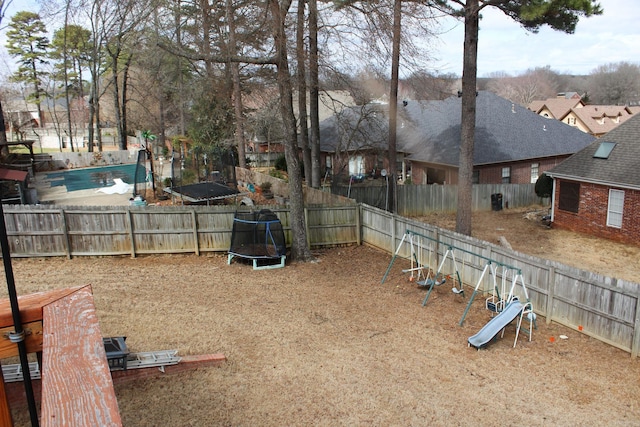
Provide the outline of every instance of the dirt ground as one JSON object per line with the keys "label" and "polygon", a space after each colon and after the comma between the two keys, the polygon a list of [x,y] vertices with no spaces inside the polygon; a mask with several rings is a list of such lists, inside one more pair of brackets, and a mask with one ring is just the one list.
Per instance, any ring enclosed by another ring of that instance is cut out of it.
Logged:
{"label": "dirt ground", "polygon": [[[175,255],[140,257],[17,259],[12,262],[19,294],[91,283],[103,336],[126,335],[130,351],[177,349],[181,355],[224,352],[228,359],[222,366],[124,384],[115,388],[125,426],[330,426],[375,425],[386,426],[547,425],[551,426],[604,425],[631,426],[640,425],[640,363],[627,353],[540,317],[530,343],[524,335],[513,349],[514,326],[508,327],[504,336],[480,351],[467,347],[467,340],[491,318],[477,298],[462,328],[457,324],[468,301],[444,286],[437,287],[424,308],[421,304],[426,291],[409,282],[404,259],[396,261],[384,285],[380,283],[392,256],[364,245],[316,251],[317,263],[288,262],[286,268],[255,271],[249,265],[234,261],[228,266],[226,255]],[[502,234],[515,249],[541,255],[558,256],[560,260],[637,281],[638,248],[624,247],[539,226],[538,221],[524,219],[527,210],[484,213],[473,220],[477,235],[493,243]],[[14,411],[18,425],[29,425],[25,408]],[[433,218],[444,225],[448,216],[438,215]]]}

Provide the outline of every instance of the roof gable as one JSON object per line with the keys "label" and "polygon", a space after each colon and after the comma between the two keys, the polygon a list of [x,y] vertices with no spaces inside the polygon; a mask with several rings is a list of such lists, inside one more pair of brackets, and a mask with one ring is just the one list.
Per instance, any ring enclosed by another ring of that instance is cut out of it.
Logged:
{"label": "roof gable", "polygon": [[560,120],[573,108],[579,108],[584,105],[580,98],[550,98],[544,101],[534,101],[529,105],[529,109],[539,114],[542,111],[547,109],[553,118]]}
{"label": "roof gable", "polygon": [[572,109],[569,115],[573,115],[578,118],[592,135],[602,135],[609,132],[622,123],[629,119],[633,114],[629,108],[625,106],[593,105],[586,105],[585,107]]}
{"label": "roof gable", "polygon": [[[614,129],[564,161],[549,172],[550,175],[571,179],[640,189],[640,115],[634,115]],[[616,144],[605,159],[604,156],[594,157],[602,142],[611,142]]]}

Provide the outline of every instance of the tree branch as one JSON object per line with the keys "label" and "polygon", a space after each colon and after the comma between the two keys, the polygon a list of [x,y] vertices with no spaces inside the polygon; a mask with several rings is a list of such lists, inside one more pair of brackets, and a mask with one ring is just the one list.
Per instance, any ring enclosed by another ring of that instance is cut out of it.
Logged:
{"label": "tree branch", "polygon": [[227,63],[231,62],[236,63],[243,63],[261,65],[273,65],[277,63],[276,58],[272,56],[268,57],[252,57],[232,55],[205,55],[192,53],[184,51],[178,51],[162,43],[157,43],[158,47],[174,55],[194,61],[206,61],[216,63]]}

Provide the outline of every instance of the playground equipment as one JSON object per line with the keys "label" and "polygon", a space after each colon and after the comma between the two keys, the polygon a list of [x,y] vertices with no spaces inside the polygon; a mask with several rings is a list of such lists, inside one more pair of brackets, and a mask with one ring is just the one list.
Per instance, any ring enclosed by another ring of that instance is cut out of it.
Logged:
{"label": "playground equipment", "polygon": [[[460,321],[461,327],[487,272],[492,284],[492,291],[485,301],[485,308],[496,314],[478,333],[468,338],[468,345],[479,349],[487,345],[500,332],[503,337],[506,326],[517,319],[516,332],[514,343],[515,348],[521,330],[528,334],[530,342],[535,324],[536,318],[521,271],[502,264],[498,265],[489,260],[485,266],[467,306]],[[527,300],[523,304],[515,293],[515,289],[519,283]],[[528,329],[522,330],[522,322],[525,318],[529,323]],[[501,278],[499,286],[497,278],[498,269],[501,269]]]}
{"label": "playground equipment", "polygon": [[453,247],[449,246],[435,274],[435,278],[428,278],[421,282],[417,282],[419,286],[429,287],[428,291],[423,301],[422,306],[425,306],[434,286],[439,286],[445,283],[449,276],[442,275],[442,269],[446,260],[450,257],[453,265],[457,280],[460,285],[460,289],[454,286],[451,290],[456,294],[462,294],[464,297],[464,291],[462,282],[457,265]]}
{"label": "playground equipment", "polygon": [[[447,249],[435,273],[431,268],[432,256],[433,254],[437,260],[437,246],[440,242],[437,240],[417,233],[407,229],[400,242],[384,275],[381,283],[384,283],[394,263],[405,243],[409,244],[411,267],[408,269],[402,269],[403,273],[411,273],[410,281],[414,281],[414,273],[417,275],[416,282],[420,287],[429,287],[428,292],[422,304],[424,307],[434,287],[444,284],[451,276],[443,273],[443,268],[446,261],[450,258],[453,266],[455,277],[460,288],[452,286],[452,292],[464,296],[464,289],[454,251],[455,247],[451,245],[447,246]],[[425,250],[429,252],[427,265],[422,264],[424,260],[423,253]],[[449,281],[455,286],[456,281]]]}
{"label": "playground equipment", "polygon": [[[384,284],[395,260],[398,256],[405,242],[408,243],[410,252],[409,258],[411,263],[410,269],[402,269],[402,273],[410,273],[410,281],[420,281],[423,276],[427,278],[430,273],[431,256],[433,252],[431,247],[426,247],[422,240],[423,238],[425,241],[434,240],[419,234],[407,230],[403,236],[382,279],[381,283]],[[424,272],[425,267],[423,263],[423,251],[426,250],[429,252],[429,264],[426,265],[427,273]],[[414,279],[414,273],[416,276]]]}
{"label": "playground equipment", "polygon": [[511,301],[498,315],[494,317],[476,334],[468,338],[468,346],[472,346],[479,349],[485,346],[500,332],[503,338],[505,328],[517,318],[516,332],[513,347],[516,347],[517,342],[521,328],[523,319],[526,317],[529,322],[529,327],[527,331],[530,342],[532,335],[532,331],[535,318],[531,302],[523,304],[516,298]]}
{"label": "playground equipment", "polygon": [[248,259],[253,261],[253,270],[285,267],[286,249],[284,233],[282,225],[276,214],[266,208],[257,212],[236,212],[233,222],[231,243],[228,255],[228,265],[235,256]]}
{"label": "playground equipment", "polygon": [[[482,255],[449,244],[446,251],[435,272],[431,269],[432,255],[437,253],[437,247],[444,244],[436,239],[430,238],[407,229],[400,242],[382,279],[382,284],[386,280],[396,258],[400,255],[403,245],[409,244],[411,268],[403,270],[403,273],[411,272],[410,280],[413,280],[413,275],[417,272],[417,284],[422,287],[428,287],[427,293],[421,305],[425,306],[434,287],[451,281],[453,285],[457,281],[460,287],[452,286],[452,292],[464,295],[464,285],[462,281],[455,253],[468,254],[485,261],[484,267],[476,283],[473,293],[470,298],[458,325],[463,326],[464,321],[478,292],[489,292],[489,296],[485,300],[485,308],[492,312],[492,318],[478,333],[469,338],[469,344],[479,348],[485,345],[509,324],[518,318],[515,345],[520,332],[527,333],[531,341],[532,329],[537,328],[536,318],[521,269],[501,263]],[[451,260],[454,272],[450,274],[443,274],[443,268],[447,259]],[[424,266],[422,253],[425,249],[429,251],[429,257],[428,265]],[[517,286],[521,287],[525,299],[521,300],[516,294]],[[530,323],[528,329],[522,329],[522,320],[526,320]],[[486,278],[490,281],[490,286],[482,286]],[[462,257],[462,271],[465,271],[464,257]],[[455,273],[455,280],[450,280]],[[428,241],[430,245],[423,244]]]}

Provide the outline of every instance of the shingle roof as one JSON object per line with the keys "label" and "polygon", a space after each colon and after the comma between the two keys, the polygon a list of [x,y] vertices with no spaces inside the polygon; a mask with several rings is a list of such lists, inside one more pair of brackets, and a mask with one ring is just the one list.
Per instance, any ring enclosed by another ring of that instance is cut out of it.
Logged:
{"label": "shingle roof", "polygon": [[[589,129],[589,133],[596,135],[601,135],[612,130],[632,116],[631,110],[627,106],[599,105],[587,105],[580,108],[575,108],[571,110],[584,124]],[[617,124],[614,120],[618,120]]]}
{"label": "shingle roof", "polygon": [[534,101],[530,104],[529,109],[538,113],[545,107],[550,111],[554,119],[560,120],[572,109],[582,104],[581,99],[577,98],[568,98],[570,99],[562,98],[550,98],[539,104],[539,101]]}
{"label": "shingle roof", "polygon": [[[474,165],[489,164],[573,154],[586,146],[593,141],[594,137],[559,121],[545,118],[525,108],[515,104],[490,92],[480,91],[477,98],[476,115],[476,131],[474,150]],[[453,97],[442,101],[432,101],[424,102],[410,101],[405,108],[400,107],[402,116],[405,120],[404,126],[399,126],[398,147],[409,154],[409,160],[458,166],[459,161],[461,107],[461,98]]]}
{"label": "shingle roof", "polygon": [[[551,176],[610,185],[635,188],[640,189],[640,115],[634,115],[625,122],[561,163],[549,172]],[[614,142],[616,144],[607,159],[593,157],[601,142]]]}

